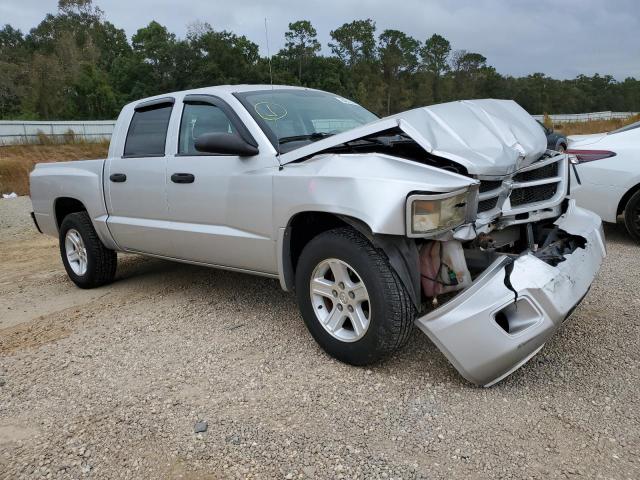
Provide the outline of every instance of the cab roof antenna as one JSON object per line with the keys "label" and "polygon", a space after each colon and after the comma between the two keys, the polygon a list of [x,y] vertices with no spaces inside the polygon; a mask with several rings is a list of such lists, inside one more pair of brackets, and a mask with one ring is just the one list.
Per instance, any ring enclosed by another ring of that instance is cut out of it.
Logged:
{"label": "cab roof antenna", "polygon": [[270,52],[269,44],[268,25],[266,16],[264,20],[265,30],[266,44],[268,60],[269,62],[269,66],[270,84],[273,91],[273,83],[272,64],[272,60]]}
{"label": "cab roof antenna", "polygon": [[[269,63],[269,68],[270,82],[272,94],[274,89],[273,81],[272,64],[272,60],[270,52],[269,43],[268,26],[267,17],[265,17],[264,21],[267,52],[268,59]],[[276,147],[278,160],[280,162],[280,156],[281,154],[279,142]],[[280,163],[279,168],[280,172],[285,167]]]}

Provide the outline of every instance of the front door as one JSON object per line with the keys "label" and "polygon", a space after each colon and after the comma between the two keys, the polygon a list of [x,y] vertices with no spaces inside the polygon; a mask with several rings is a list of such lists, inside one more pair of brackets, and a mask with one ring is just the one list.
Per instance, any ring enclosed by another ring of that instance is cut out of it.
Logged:
{"label": "front door", "polygon": [[192,261],[268,273],[277,273],[272,222],[272,176],[278,165],[273,155],[257,155],[249,157],[204,154],[197,151],[194,145],[196,137],[208,133],[235,133],[246,139],[250,134],[228,105],[217,97],[202,95],[188,95],[184,100],[176,155],[167,156],[167,176],[168,218],[172,225],[173,257]]}

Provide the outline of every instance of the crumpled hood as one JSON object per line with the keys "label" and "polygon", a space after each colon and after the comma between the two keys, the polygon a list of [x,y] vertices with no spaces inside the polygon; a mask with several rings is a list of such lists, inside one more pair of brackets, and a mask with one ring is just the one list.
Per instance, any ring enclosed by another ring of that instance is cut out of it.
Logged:
{"label": "crumpled hood", "polygon": [[375,121],[368,124],[316,142],[284,154],[280,157],[281,163],[285,164],[341,144],[393,128],[398,127],[431,154],[451,160],[464,166],[471,175],[506,175],[534,162],[546,151],[547,144],[545,135],[539,124],[521,107],[515,101],[507,100],[484,99],[452,102],[414,109]]}

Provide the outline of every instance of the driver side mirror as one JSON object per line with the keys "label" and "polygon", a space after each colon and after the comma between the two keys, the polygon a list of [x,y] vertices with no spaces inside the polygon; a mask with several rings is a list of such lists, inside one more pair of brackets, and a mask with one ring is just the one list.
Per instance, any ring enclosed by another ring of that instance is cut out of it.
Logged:
{"label": "driver side mirror", "polygon": [[200,152],[216,154],[223,154],[243,156],[251,156],[256,155],[260,152],[257,147],[248,143],[237,134],[229,133],[211,133],[204,134],[195,139],[195,149]]}

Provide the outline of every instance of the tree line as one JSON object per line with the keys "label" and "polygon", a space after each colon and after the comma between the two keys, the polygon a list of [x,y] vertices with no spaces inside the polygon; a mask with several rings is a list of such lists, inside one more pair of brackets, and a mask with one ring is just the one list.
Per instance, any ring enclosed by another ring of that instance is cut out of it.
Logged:
{"label": "tree line", "polygon": [[144,97],[179,90],[220,84],[267,83],[301,85],[330,91],[352,99],[379,115],[385,115],[415,107],[452,100],[488,97],[514,99],[532,114],[555,113],[575,113],[606,110],[623,111],[640,111],[640,81],[632,77],[619,82],[610,75],[579,76],[573,79],[558,80],[541,73],[520,77],[499,74],[481,53],[453,48],[445,37],[435,33],[421,41],[399,30],[387,29],[378,34],[375,22],[370,19],[358,20],[343,24],[330,32],[329,55],[322,55],[316,29],[308,20],[293,21],[284,35],[285,46],[269,59],[260,55],[258,45],[244,36],[226,30],[216,31],[207,22],[190,24],[185,38],[180,38],[155,21],[140,29],[129,39],[124,31],[105,19],[103,11],[88,0],[59,0],[57,13],[48,15],[26,34],[8,24],[0,29],[0,119],[113,119],[126,102]]}

